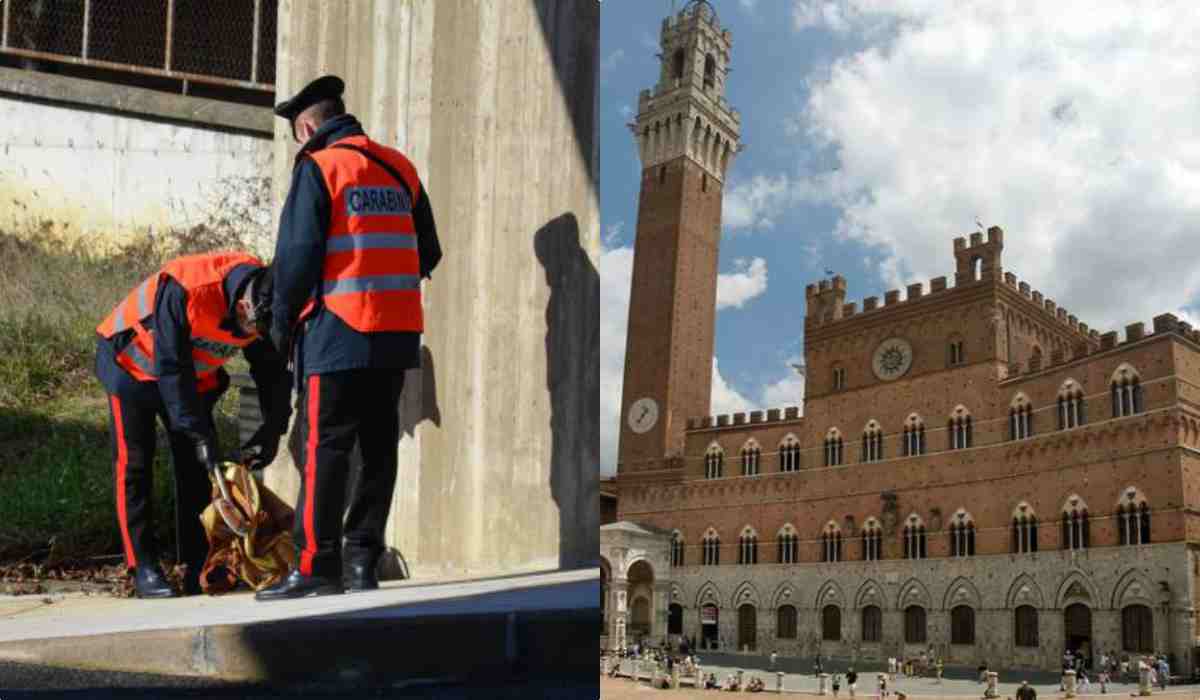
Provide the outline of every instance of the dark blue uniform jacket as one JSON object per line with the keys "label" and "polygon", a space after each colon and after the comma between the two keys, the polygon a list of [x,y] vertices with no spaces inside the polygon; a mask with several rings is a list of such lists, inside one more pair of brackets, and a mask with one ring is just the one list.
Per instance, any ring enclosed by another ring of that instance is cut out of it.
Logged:
{"label": "dark blue uniform jacket", "polygon": [[[273,261],[275,291],[272,312],[273,323],[281,331],[291,328],[309,299],[320,287],[332,199],[317,164],[304,154],[322,149],[341,139],[365,134],[354,115],[346,114],[330,119],[305,143],[296,157],[290,189],[281,214],[279,234]],[[418,367],[420,362],[420,333],[396,332],[359,333],[323,307],[318,299],[317,309],[293,335],[296,378],[345,370],[366,368],[407,369]],[[441,257],[434,219],[427,192],[422,185],[421,193],[414,193],[412,214],[418,238],[421,275],[428,278]]]}
{"label": "dark blue uniform jacket", "polygon": [[[170,429],[208,435],[211,431],[204,403],[196,391],[196,377],[191,352],[190,327],[186,313],[187,293],[173,278],[167,277],[159,284],[152,315],[144,326],[153,335],[157,381],[140,384],[156,384],[167,413]],[[291,378],[283,360],[265,340],[258,340],[243,348],[243,354],[249,363],[251,375],[257,387],[262,414],[266,422],[275,424],[280,433],[285,431],[290,413]],[[95,373],[108,393],[125,395],[121,388],[138,382],[115,362],[115,357],[132,341],[134,330],[127,330],[108,339],[98,337]],[[222,283],[228,311],[220,326],[244,338],[236,320],[235,305],[256,265],[242,264],[231,270]],[[228,375],[221,368],[221,391],[228,385]]]}

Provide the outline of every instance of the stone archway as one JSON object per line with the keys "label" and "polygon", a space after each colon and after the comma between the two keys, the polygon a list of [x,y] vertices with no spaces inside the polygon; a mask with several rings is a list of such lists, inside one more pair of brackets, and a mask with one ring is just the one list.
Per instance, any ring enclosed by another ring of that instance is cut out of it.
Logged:
{"label": "stone archway", "polygon": [[737,651],[747,650],[754,651],[756,647],[757,615],[757,608],[751,604],[743,604],[738,609]]}
{"label": "stone archway", "polygon": [[1092,610],[1085,604],[1077,602],[1067,606],[1064,610],[1064,633],[1063,637],[1065,650],[1071,650],[1074,654],[1083,651],[1090,661],[1092,654]]}

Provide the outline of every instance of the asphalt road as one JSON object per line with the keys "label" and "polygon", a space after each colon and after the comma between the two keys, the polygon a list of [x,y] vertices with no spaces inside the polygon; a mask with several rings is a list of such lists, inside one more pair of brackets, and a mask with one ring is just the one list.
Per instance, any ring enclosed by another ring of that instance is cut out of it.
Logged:
{"label": "asphalt road", "polygon": [[597,678],[566,680],[545,680],[489,686],[456,684],[452,682],[377,681],[367,686],[349,682],[344,684],[318,683],[274,687],[255,684],[230,683],[205,679],[58,668],[0,662],[0,700],[40,700],[52,698],[77,699],[155,698],[192,700],[237,698],[248,700],[264,700],[288,697],[361,699],[372,698],[437,698],[441,700],[464,700],[482,698],[501,700],[595,700],[600,696]]}

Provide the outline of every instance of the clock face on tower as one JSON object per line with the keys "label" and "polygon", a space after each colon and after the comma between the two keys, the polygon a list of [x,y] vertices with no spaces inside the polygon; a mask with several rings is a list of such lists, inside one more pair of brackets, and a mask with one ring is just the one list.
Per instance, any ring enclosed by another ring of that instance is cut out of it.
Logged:
{"label": "clock face on tower", "polygon": [[888,381],[896,379],[904,375],[912,365],[912,348],[906,340],[896,337],[884,340],[876,349],[872,359],[872,367],[875,374],[881,380]]}
{"label": "clock face on tower", "polygon": [[631,405],[627,418],[628,427],[635,433],[642,434],[653,428],[657,421],[658,415],[658,405],[652,398],[644,397],[637,400]]}

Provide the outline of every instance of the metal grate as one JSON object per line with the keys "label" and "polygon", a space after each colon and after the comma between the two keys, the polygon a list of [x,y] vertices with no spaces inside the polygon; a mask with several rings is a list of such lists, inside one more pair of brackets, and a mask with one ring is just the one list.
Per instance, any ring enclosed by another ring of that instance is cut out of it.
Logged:
{"label": "metal grate", "polygon": [[0,37],[0,53],[30,58],[252,90],[273,91],[278,0],[1,0],[3,28]]}

